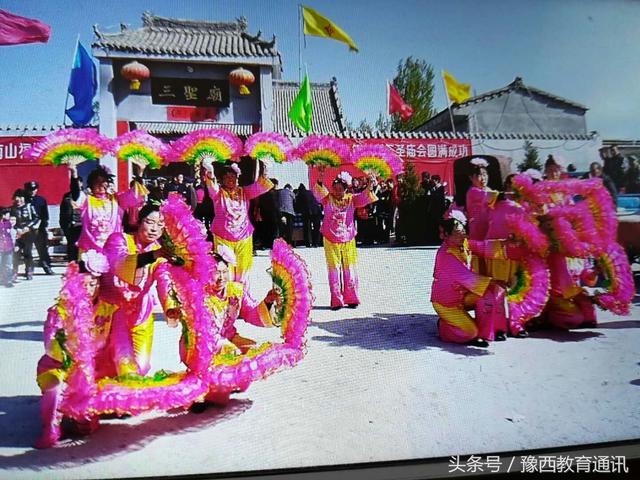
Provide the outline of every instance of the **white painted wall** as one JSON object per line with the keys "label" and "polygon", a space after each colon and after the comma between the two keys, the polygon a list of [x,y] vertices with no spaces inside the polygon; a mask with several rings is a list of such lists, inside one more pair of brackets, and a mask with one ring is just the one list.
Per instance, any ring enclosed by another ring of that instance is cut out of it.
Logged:
{"label": "white painted wall", "polygon": [[[589,140],[531,140],[532,145],[538,149],[539,158],[543,165],[549,153],[564,160],[565,165],[572,162],[579,171],[587,171],[590,163],[594,161],[601,161],[598,151],[602,146],[602,140],[598,135]],[[518,164],[524,159],[524,140],[472,140],[472,154],[500,155],[512,157],[512,168],[516,169]]]}

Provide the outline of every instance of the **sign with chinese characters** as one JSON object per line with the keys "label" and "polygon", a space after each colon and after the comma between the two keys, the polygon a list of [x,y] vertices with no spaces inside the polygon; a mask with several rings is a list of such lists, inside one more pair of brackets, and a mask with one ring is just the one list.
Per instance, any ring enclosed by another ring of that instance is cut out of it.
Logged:
{"label": "sign with chinese characters", "polygon": [[50,205],[59,204],[64,193],[69,190],[69,175],[67,167],[58,167],[47,165],[43,165],[24,159],[24,152],[43,137],[23,136],[4,137],[0,136],[0,206],[9,206],[12,202],[12,195],[15,190],[23,187],[24,183],[34,180],[40,184],[39,194],[45,197]]}
{"label": "sign with chinese characters", "polygon": [[0,137],[0,161],[9,160],[9,161],[24,160],[24,152],[40,139],[42,137]]}
{"label": "sign with chinese characters", "polygon": [[[454,172],[453,163],[455,159],[472,155],[472,148],[470,139],[433,139],[426,138],[422,139],[344,139],[350,146],[382,144],[394,151],[404,162],[413,164],[419,178],[425,171],[432,175],[438,175],[445,186],[445,190],[449,196],[454,194]],[[347,171],[353,176],[362,176],[356,167],[347,165],[339,168],[327,168],[325,172],[326,178],[331,178],[343,170]],[[316,168],[309,168],[309,175],[310,185],[314,185],[318,175]]]}
{"label": "sign with chinese characters", "polygon": [[217,108],[209,107],[183,107],[171,106],[167,108],[167,121],[186,121],[190,122],[213,121],[217,120],[218,116],[218,112]]}
{"label": "sign with chinese characters", "polygon": [[420,162],[439,161],[459,158],[471,155],[471,141],[468,139],[363,139],[351,140],[357,144],[381,144],[385,145],[406,161]]}
{"label": "sign with chinese characters", "polygon": [[205,107],[227,107],[229,104],[229,83],[227,80],[167,78],[151,78],[151,91],[153,104],[167,105],[183,105]]}
{"label": "sign with chinese characters", "polygon": [[412,163],[419,178],[426,171],[432,176],[437,175],[445,185],[445,189],[448,195],[454,195],[454,174],[453,163],[455,159],[472,155],[472,148],[470,139],[454,139],[422,138],[420,139],[358,139],[346,140],[354,144],[381,144],[387,146],[406,162]]}

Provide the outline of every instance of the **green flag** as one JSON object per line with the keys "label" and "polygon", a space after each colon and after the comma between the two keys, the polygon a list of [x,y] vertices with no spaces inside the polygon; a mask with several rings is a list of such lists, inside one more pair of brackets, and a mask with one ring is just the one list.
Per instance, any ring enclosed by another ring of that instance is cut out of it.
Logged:
{"label": "green flag", "polygon": [[288,113],[289,118],[295,126],[307,133],[311,132],[312,126],[312,99],[310,82],[306,73],[300,89]]}

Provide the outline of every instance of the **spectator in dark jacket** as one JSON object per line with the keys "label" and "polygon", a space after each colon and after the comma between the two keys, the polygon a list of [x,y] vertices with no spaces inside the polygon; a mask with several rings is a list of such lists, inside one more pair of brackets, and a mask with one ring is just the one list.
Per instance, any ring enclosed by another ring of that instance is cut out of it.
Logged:
{"label": "spectator in dark jacket", "polygon": [[[207,237],[209,241],[213,242],[213,235],[210,228],[215,215],[213,201],[210,196],[208,190],[203,182],[198,181],[194,187],[196,198],[196,205],[193,213],[195,218],[201,221],[205,225],[207,233]],[[200,178],[204,178],[205,172],[202,170]]]}
{"label": "spectator in dark jacket", "polygon": [[39,228],[35,233],[34,243],[38,254],[39,260],[38,264],[44,271],[48,275],[53,275],[54,273],[51,268],[51,259],[48,250],[48,226],[49,218],[48,205],[46,199],[38,194],[39,184],[35,181],[31,181],[24,184],[24,188],[27,196],[26,201],[32,204],[40,220]]}
{"label": "spectator in dark jacket", "polygon": [[602,165],[598,162],[591,162],[589,173],[583,176],[583,179],[594,178],[601,178],[604,186],[609,192],[615,205],[617,204],[617,190],[615,185],[611,178],[603,172]]}
{"label": "spectator in dark jacket", "polygon": [[429,227],[427,240],[430,245],[442,243],[439,237],[439,226],[446,210],[446,202],[445,185],[441,181],[441,177],[435,174],[432,178],[432,187],[427,215],[427,220]]}
{"label": "spectator in dark jacket", "polygon": [[272,177],[271,181],[274,185],[273,189],[258,197],[258,205],[261,222],[258,229],[262,238],[261,245],[265,248],[272,248],[274,239],[278,236],[279,210],[278,205],[278,194],[279,190],[277,188],[278,180]]}
{"label": "spectator in dark jacket", "polygon": [[278,203],[280,219],[280,224],[282,227],[283,236],[287,243],[293,246],[293,225],[295,217],[294,203],[295,201],[295,196],[291,184],[286,184],[284,188],[278,192]]}
{"label": "spectator in dark jacket", "polygon": [[84,200],[85,194],[81,191],[79,200],[74,202],[70,192],[66,192],[63,197],[60,204],[59,223],[67,242],[67,260],[72,261],[78,259],[78,248],[76,244],[80,236],[82,228],[81,211],[80,206]]}
{"label": "spectator in dark jacket", "polygon": [[625,189],[625,193],[635,194],[640,193],[640,168],[638,165],[638,159],[634,156],[629,156],[627,159],[628,163],[628,167],[626,171],[625,177],[626,181]]}
{"label": "spectator in dark jacket", "polygon": [[298,188],[298,192],[296,198],[296,210],[301,214],[303,222],[303,226],[304,242],[307,247],[319,247],[322,243],[320,233],[320,229],[322,218],[322,205],[316,199],[312,192],[301,183]]}
{"label": "spectator in dark jacket", "polygon": [[25,276],[27,280],[32,280],[34,267],[32,249],[37,230],[39,229],[40,220],[32,204],[26,202],[27,193],[23,190],[18,190],[13,194],[14,204],[11,210],[11,216],[16,217],[16,224],[15,228],[17,233],[16,244],[16,249],[13,260],[13,269],[14,277],[17,277],[20,261],[22,259],[25,265]]}
{"label": "spectator in dark jacket", "polygon": [[183,196],[185,202],[189,205],[191,205],[191,193],[188,186],[184,182],[184,176],[181,174],[177,174],[174,178],[173,182],[169,183],[166,187],[166,193],[176,192]]}

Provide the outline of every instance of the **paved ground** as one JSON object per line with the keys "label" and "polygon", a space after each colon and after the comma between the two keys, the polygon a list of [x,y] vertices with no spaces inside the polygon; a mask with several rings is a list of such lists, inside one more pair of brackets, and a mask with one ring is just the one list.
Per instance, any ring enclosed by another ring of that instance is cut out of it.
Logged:
{"label": "paved ground", "polygon": [[[296,367],[255,384],[223,409],[212,408],[201,414],[149,415],[134,419],[105,421],[91,438],[66,442],[54,449],[40,452],[29,447],[38,434],[38,390],[35,381],[35,365],[42,352],[42,328],[45,312],[59,289],[60,277],[36,276],[35,281],[0,290],[0,478],[80,478],[167,475],[327,465],[485,453],[640,438],[640,308],[637,296],[631,317],[623,318],[600,312],[600,328],[567,332],[539,332],[531,338],[495,343],[487,350],[441,343],[436,336],[434,312],[428,300],[435,250],[426,248],[361,248],[359,261],[363,305],[357,310],[330,311],[322,249],[299,249],[312,271],[317,300],[308,334],[308,356]],[[179,369],[176,332],[157,320],[153,368]],[[268,257],[261,251],[253,273],[255,290],[264,294],[270,285],[266,272]],[[272,332],[248,326],[241,332],[267,339]]]}

